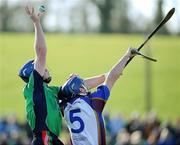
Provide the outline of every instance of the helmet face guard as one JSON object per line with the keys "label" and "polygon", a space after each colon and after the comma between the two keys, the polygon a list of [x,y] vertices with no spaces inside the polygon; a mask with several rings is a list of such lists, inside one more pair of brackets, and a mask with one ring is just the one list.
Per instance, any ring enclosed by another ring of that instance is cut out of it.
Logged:
{"label": "helmet face guard", "polygon": [[87,88],[85,86],[83,79],[79,78],[81,77],[76,76],[71,78],[62,86],[62,88],[63,94],[68,98],[70,99],[76,96],[77,95],[85,95],[86,93],[82,93],[80,90],[80,88],[84,88],[86,91],[87,92]]}

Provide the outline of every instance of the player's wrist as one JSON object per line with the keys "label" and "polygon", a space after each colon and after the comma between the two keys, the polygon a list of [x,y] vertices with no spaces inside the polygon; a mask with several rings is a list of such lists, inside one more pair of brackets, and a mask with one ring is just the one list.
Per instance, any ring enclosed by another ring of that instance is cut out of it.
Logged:
{"label": "player's wrist", "polygon": [[126,55],[128,55],[126,56],[130,58],[136,55],[136,53],[134,52],[139,51],[135,48],[131,48],[131,46],[127,51]]}
{"label": "player's wrist", "polygon": [[35,28],[40,29],[42,27],[40,22],[35,22],[33,23],[34,27],[37,27]]}
{"label": "player's wrist", "polygon": [[40,24],[40,20],[33,20],[33,24],[35,25],[39,25]]}
{"label": "player's wrist", "polygon": [[132,54],[131,55],[131,51],[128,50],[125,55],[124,57],[128,58],[129,59],[130,59]]}

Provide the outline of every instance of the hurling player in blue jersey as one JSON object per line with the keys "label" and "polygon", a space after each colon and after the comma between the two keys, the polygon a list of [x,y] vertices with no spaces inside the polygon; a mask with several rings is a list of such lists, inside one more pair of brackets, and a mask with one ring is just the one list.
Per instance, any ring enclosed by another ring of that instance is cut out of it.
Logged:
{"label": "hurling player in blue jersey", "polygon": [[[66,82],[60,89],[59,95],[60,99],[60,105],[64,113],[64,117],[66,121],[68,127],[71,134],[71,138],[72,142],[73,145],[106,145],[105,130],[102,114],[102,112],[107,101],[109,97],[111,89],[122,73],[128,60],[133,56],[135,55],[133,52],[138,50],[133,48],[129,48],[127,52],[125,54],[110,70],[107,74],[104,83],[99,85],[95,91],[90,93],[91,92],[88,92],[87,84],[85,83],[83,79],[76,75],[69,78]],[[98,84],[97,82],[96,85]]]}

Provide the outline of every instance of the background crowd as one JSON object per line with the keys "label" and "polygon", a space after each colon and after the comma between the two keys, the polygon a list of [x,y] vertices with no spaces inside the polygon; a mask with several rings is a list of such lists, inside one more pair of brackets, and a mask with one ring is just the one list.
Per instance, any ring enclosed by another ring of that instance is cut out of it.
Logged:
{"label": "background crowd", "polygon": [[[146,117],[142,118],[140,116],[138,113],[132,113],[131,117],[128,118],[130,119],[126,119],[120,113],[110,116],[110,114],[106,112],[104,115],[105,122],[106,122],[107,144],[110,145],[179,145],[180,143],[180,119],[172,123],[170,122],[164,122],[159,119],[155,113],[149,113]],[[30,145],[32,138],[32,133],[26,121],[24,122],[19,122],[16,117],[16,116],[11,114],[5,117],[1,117],[0,120],[0,145]],[[64,141],[66,145],[69,145],[69,139],[68,130],[65,124],[63,124],[62,130],[62,140]]]}

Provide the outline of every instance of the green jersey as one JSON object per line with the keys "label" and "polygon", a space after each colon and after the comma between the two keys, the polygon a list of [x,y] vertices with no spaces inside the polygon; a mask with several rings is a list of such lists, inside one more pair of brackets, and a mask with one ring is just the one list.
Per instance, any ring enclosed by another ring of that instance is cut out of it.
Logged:
{"label": "green jersey", "polygon": [[49,86],[45,83],[44,84],[43,79],[40,75],[35,69],[31,74],[28,82],[24,89],[25,104],[26,106],[27,120],[33,132],[40,132],[44,130],[46,130],[50,131],[56,135],[58,137],[61,131],[62,117],[60,113],[59,107],[57,99],[59,90],[59,87]]}

